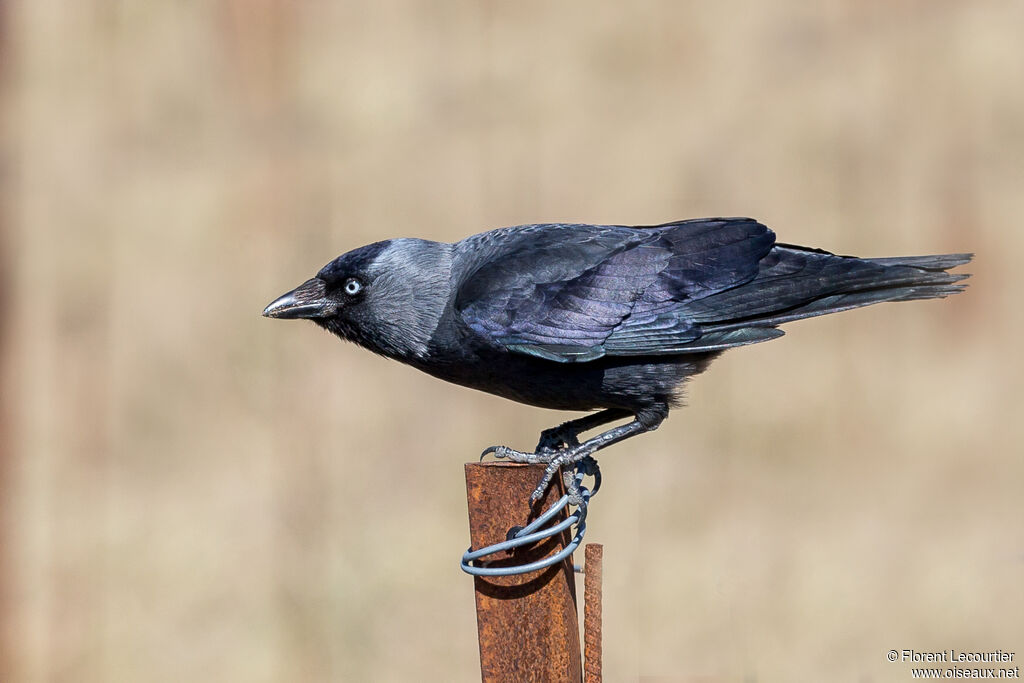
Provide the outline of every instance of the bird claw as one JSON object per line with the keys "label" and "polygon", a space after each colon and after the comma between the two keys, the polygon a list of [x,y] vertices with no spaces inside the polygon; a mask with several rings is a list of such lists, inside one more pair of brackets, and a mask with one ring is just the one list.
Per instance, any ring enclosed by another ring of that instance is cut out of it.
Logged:
{"label": "bird claw", "polygon": [[579,507],[583,502],[582,490],[573,465],[590,457],[589,450],[577,447],[560,451],[550,456],[542,479],[531,495],[531,502],[536,503],[541,499],[557,473],[561,472],[565,492],[568,497],[568,504]]}
{"label": "bird claw", "polygon": [[[481,453],[481,459],[491,453],[497,459],[526,464],[545,464],[546,468],[540,482],[530,496],[531,504],[541,500],[557,473],[562,469],[562,478],[566,493],[569,497],[569,505],[578,506],[582,503],[582,492],[574,470],[571,466],[590,457],[591,450],[576,446],[555,450],[545,450],[535,453],[526,453],[504,446],[490,446]],[[588,472],[596,465],[595,461],[593,466],[589,466],[584,470]]]}
{"label": "bird claw", "polygon": [[490,446],[484,450],[480,456],[481,460],[488,454],[493,454],[496,459],[507,460],[510,462],[526,464],[536,464],[540,463],[545,464],[550,460],[546,453],[527,453],[515,450],[506,446]]}

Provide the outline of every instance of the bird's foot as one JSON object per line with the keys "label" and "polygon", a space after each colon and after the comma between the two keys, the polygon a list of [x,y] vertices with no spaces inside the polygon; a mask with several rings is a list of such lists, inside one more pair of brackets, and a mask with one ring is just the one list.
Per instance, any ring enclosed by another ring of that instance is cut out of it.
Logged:
{"label": "bird's foot", "polygon": [[[546,468],[540,482],[531,495],[531,502],[535,503],[539,501],[560,469],[564,468],[562,473],[563,481],[570,505],[579,506],[583,503],[582,491],[571,466],[590,457],[594,449],[578,445],[557,450],[545,450],[535,453],[527,453],[504,446],[493,446],[485,449],[481,457],[492,453],[495,458],[526,464],[545,464]],[[596,467],[596,461],[590,458],[591,463],[586,465],[586,472]]]}

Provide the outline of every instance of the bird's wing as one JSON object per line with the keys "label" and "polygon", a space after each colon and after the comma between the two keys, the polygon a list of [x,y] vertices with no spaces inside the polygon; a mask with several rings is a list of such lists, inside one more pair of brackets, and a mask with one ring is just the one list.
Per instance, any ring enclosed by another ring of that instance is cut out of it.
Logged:
{"label": "bird's wing", "polygon": [[701,351],[759,341],[782,334],[775,329],[733,330],[717,335],[705,335],[696,321],[681,313],[682,305],[743,285],[757,275],[759,261],[772,249],[775,234],[752,219],[710,219],[680,222],[647,228],[612,226],[562,225],[528,226],[499,230],[469,238],[456,247],[473,256],[475,267],[460,283],[455,303],[456,312],[473,331],[510,350],[560,362],[583,362],[609,355],[645,355]]}

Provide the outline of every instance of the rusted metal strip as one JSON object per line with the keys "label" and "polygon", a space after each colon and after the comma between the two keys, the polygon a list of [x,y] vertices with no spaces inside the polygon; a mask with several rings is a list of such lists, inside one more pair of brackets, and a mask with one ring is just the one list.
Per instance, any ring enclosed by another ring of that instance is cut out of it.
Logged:
{"label": "rusted metal strip", "polygon": [[[474,577],[482,681],[498,681],[550,681],[578,683],[582,678],[575,583],[571,557],[559,564],[527,574],[498,577]],[[472,548],[477,549],[506,539],[511,527],[525,525],[530,518],[529,497],[544,471],[544,465],[523,465],[498,462],[466,463],[467,496]],[[529,563],[549,555],[571,542],[571,534],[567,531],[536,546],[520,548],[497,556],[491,566]],[[559,477],[533,511],[542,511],[563,495]]]}
{"label": "rusted metal strip", "polygon": [[602,577],[603,544],[585,544],[584,609],[584,667],[585,683],[600,683],[602,679]]}

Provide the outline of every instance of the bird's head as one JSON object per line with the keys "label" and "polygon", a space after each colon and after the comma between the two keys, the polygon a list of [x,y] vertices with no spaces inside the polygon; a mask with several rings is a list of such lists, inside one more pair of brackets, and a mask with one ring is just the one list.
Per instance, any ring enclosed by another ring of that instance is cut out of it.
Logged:
{"label": "bird's head", "polygon": [[423,355],[450,296],[451,245],[412,239],[397,239],[374,243],[343,254],[323,267],[316,276],[276,299],[264,309],[263,316],[284,319],[306,318],[340,337],[357,343],[375,352],[401,359]]}

